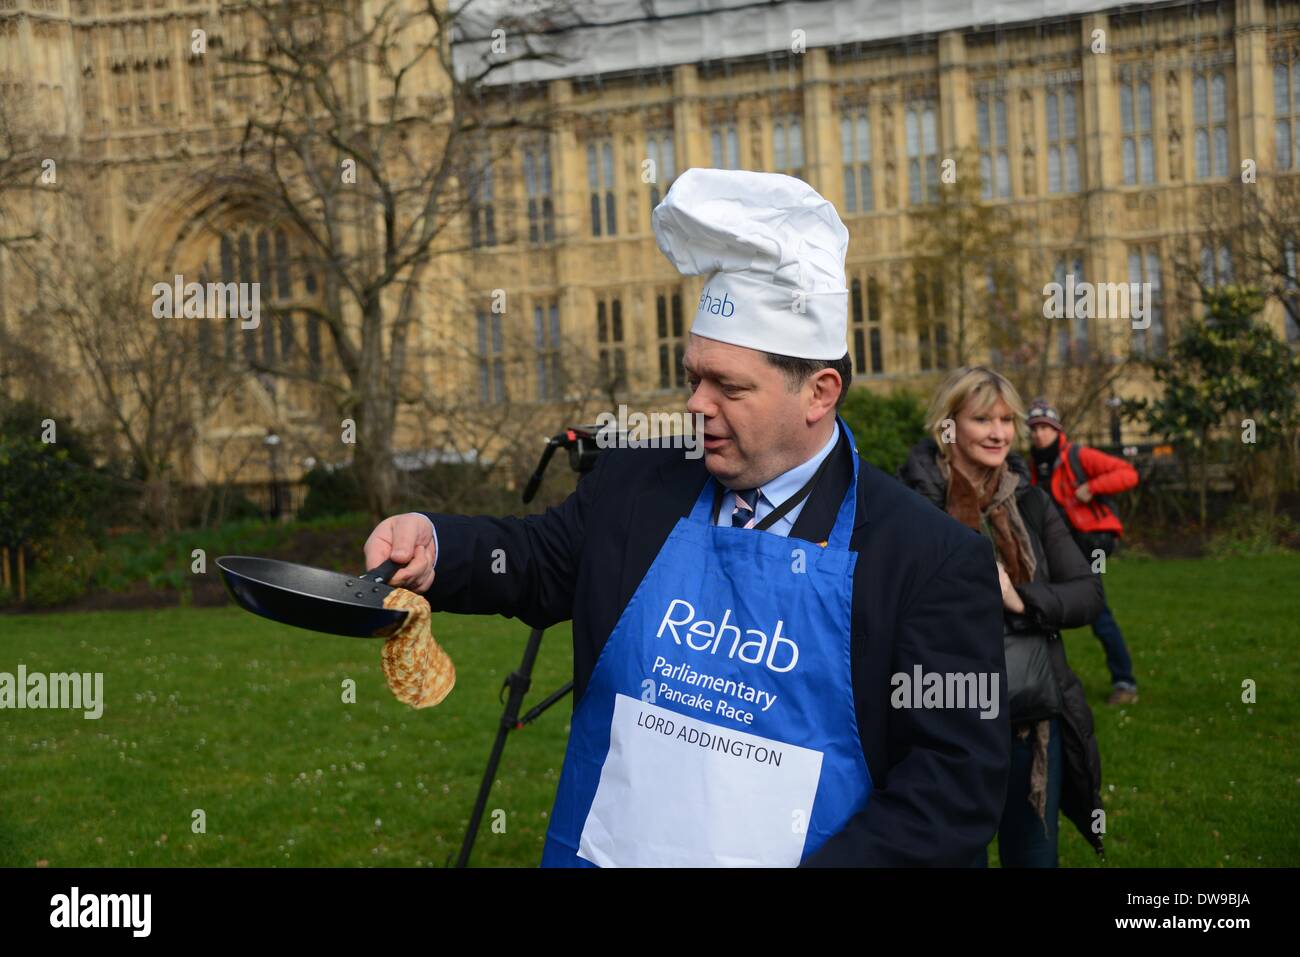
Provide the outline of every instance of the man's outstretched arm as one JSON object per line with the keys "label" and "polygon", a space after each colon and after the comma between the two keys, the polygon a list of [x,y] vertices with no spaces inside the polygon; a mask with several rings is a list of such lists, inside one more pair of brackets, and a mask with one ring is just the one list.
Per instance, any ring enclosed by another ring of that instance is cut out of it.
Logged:
{"label": "man's outstretched arm", "polygon": [[472,614],[498,614],[518,618],[533,627],[546,627],[571,618],[574,587],[587,521],[605,471],[608,455],[601,455],[593,471],[581,477],[576,490],[561,503],[539,515],[512,517],[469,516],[417,511],[384,519],[373,531],[364,548],[368,569],[390,558],[404,566],[389,583],[423,591],[433,610]]}

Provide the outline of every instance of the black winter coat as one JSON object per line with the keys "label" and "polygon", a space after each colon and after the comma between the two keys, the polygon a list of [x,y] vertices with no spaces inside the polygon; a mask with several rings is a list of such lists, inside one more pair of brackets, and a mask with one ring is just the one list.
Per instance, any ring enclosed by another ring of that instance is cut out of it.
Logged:
{"label": "black winter coat", "polygon": [[[1060,808],[1101,855],[1103,851],[1103,838],[1093,830],[1095,811],[1100,809],[1101,766],[1092,713],[1081,683],[1069,666],[1059,630],[1089,625],[1100,614],[1104,603],[1103,588],[1048,495],[1030,482],[1029,468],[1021,457],[1011,452],[1007,465],[1021,477],[1015,498],[1037,559],[1033,581],[1016,587],[1027,609],[1023,615],[1003,610],[1008,631],[1045,631],[1051,634],[1049,655],[1064,706],[1061,717],[1063,777]],[[948,487],[937,463],[938,446],[933,438],[926,438],[916,445],[899,471],[899,480],[941,509],[946,509]]]}

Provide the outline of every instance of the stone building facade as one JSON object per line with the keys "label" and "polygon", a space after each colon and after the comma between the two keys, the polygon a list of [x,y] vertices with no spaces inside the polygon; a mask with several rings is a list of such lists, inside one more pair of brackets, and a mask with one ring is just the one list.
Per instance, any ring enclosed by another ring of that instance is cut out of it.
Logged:
{"label": "stone building facade", "polygon": [[[810,3],[745,16],[795,16],[773,33],[791,44],[764,50],[675,53],[666,43],[643,43],[625,57],[612,49],[495,90],[506,110],[512,96],[544,99],[556,119],[549,129],[496,145],[487,182],[465,220],[466,251],[445,272],[455,297],[431,289],[417,340],[416,376],[488,406],[508,400],[542,406],[562,401],[572,378],[560,365],[576,353],[619,400],[644,409],[679,408],[684,387],[679,361],[702,282],[678,276],[656,248],[649,214],[681,169],[714,166],[783,172],[804,178],[835,204],[850,230],[850,350],[860,388],[927,387],[958,359],[944,295],[916,295],[909,260],[915,213],[935,199],[946,162],[965,149],[978,165],[984,199],[1027,223],[1022,268],[1051,281],[1150,282],[1158,298],[1172,283],[1176,240],[1191,238],[1204,270],[1223,279],[1232,273],[1231,250],[1196,244],[1203,211],[1221,201],[1251,160],[1261,179],[1300,172],[1300,0],[1215,0],[1200,2],[1036,5],[1039,15],[1007,22],[945,18],[943,30],[906,25],[858,38],[831,32]],[[202,28],[218,52],[245,44],[236,5],[176,0],[0,0],[0,83],[22,78],[51,131],[67,137],[71,164],[95,180],[105,236],[151,249],[163,276],[182,271],[225,277],[254,262],[277,296],[310,296],[322,279],[276,267],[292,259],[293,235],[259,226],[256,208],[215,202],[174,173],[223,145],[258,101],[257,92],[188,51],[193,28]],[[336,425],[308,392],[262,384],[208,421],[204,435],[256,447],[269,430],[304,436]],[[1159,307],[1148,330],[1134,331],[1125,322],[1059,321],[1047,338],[1054,369],[1080,354],[1160,354],[1176,330]],[[0,249],[0,322],[17,322],[22,298],[8,253]],[[329,365],[328,344],[304,322],[292,335],[307,361]],[[1034,338],[1041,330],[1040,303],[1021,301],[1017,315]],[[1098,406],[1080,417],[1089,435],[1104,442],[1105,411]],[[436,346],[451,340],[463,345],[463,361],[448,364]],[[1298,333],[1277,307],[1268,318],[1293,342]],[[252,349],[278,350],[280,332],[267,328]],[[419,451],[424,440],[405,427],[398,447]],[[216,226],[217,239],[194,240],[197,219]],[[212,477],[221,469],[195,451],[196,473]],[[287,448],[282,465],[291,475],[306,456]],[[507,290],[512,308],[494,313],[492,294]],[[969,360],[1007,359],[985,347]],[[510,366],[503,357],[526,352],[526,361]]]}

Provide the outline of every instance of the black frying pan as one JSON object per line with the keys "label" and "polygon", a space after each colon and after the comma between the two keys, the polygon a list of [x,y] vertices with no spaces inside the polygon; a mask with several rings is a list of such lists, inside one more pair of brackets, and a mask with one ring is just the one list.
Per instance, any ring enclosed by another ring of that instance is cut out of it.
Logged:
{"label": "black frying pan", "polygon": [[362,575],[352,576],[272,559],[225,555],[216,560],[228,592],[241,607],[260,616],[297,627],[334,634],[361,637],[388,637],[395,633],[406,619],[407,611],[383,608],[384,598],[395,589],[385,583],[401,566],[390,560]]}

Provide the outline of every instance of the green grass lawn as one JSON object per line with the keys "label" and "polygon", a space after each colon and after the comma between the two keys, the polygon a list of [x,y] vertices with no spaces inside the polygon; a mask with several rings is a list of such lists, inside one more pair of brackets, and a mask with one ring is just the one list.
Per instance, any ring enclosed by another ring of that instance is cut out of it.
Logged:
{"label": "green grass lawn", "polygon": [[[527,627],[500,619],[436,616],[435,633],[458,664],[458,685],[444,704],[420,713],[395,702],[381,678],[378,643],[311,633],[263,621],[239,609],[175,610],[0,617],[0,671],[103,671],[105,706],[99,721],[57,710],[0,710],[0,866],[256,865],[443,865],[458,849],[499,716],[498,687],[522,654]],[[1224,561],[1114,561],[1106,579],[1110,599],[1133,652],[1143,700],[1124,711],[1104,706],[1108,683],[1101,646],[1086,629],[1067,634],[1070,657],[1094,704],[1103,759],[1109,866],[1300,865],[1300,710],[1294,642],[1299,555]],[[561,763],[570,708],[567,699],[526,730],[511,735],[475,851],[478,866],[534,865],[538,860]],[[571,659],[568,629],[549,632],[537,665],[531,702],[568,679]],[[1060,852],[1065,866],[1096,866],[1092,851],[1064,820]],[[1257,682],[1257,704],[1242,704],[1242,680]],[[356,681],[356,704],[342,703],[342,682]],[[190,829],[195,808],[206,814],[206,834]]]}

